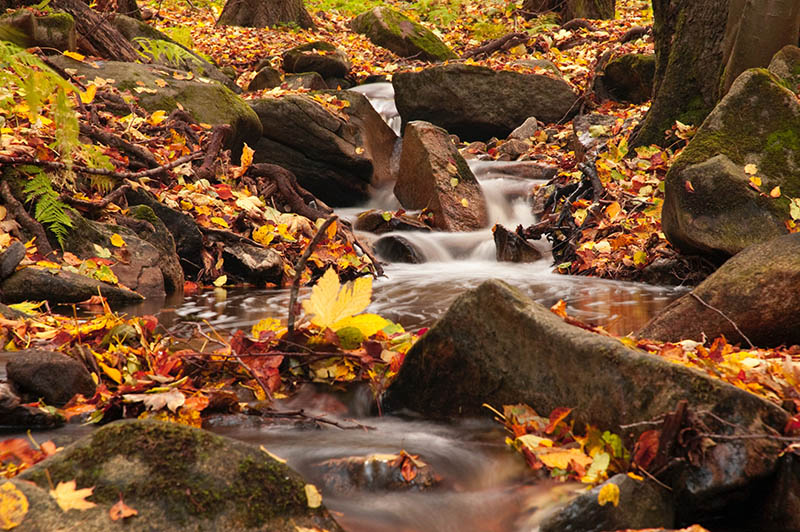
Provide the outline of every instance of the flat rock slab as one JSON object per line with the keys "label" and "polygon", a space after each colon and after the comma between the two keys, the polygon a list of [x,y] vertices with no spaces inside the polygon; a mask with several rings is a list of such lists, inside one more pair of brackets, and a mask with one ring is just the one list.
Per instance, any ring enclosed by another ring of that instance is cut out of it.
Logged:
{"label": "flat rock slab", "polygon": [[[303,479],[284,464],[278,462],[256,447],[197,429],[177,424],[151,420],[131,420],[111,423],[24,472],[14,484],[21,487],[31,480],[38,488],[24,490],[31,501],[30,507],[20,530],[72,530],[95,531],[122,530],[144,531],[209,530],[257,530],[281,532],[294,532],[300,528],[342,531],[324,507],[310,508]],[[53,484],[75,480],[78,488],[95,487],[89,500],[98,506],[82,512],[60,510],[52,498],[39,496],[49,490],[51,479]],[[110,521],[109,510],[121,497],[128,506],[138,511],[138,516],[124,520]]]}
{"label": "flat rock slab", "polygon": [[88,398],[95,394],[96,385],[83,363],[63,353],[38,349],[29,349],[6,354],[9,359],[6,368],[8,378],[20,393],[29,397],[32,403],[42,398],[48,405],[64,405],[76,394],[82,394]]}
{"label": "flat rock slab", "polygon": [[79,274],[61,270],[28,266],[19,270],[3,281],[0,285],[3,301],[7,303],[16,303],[29,300],[38,301],[46,300],[52,304],[67,303],[79,303],[99,294],[106,298],[111,304],[133,303],[141,301],[145,298],[138,293],[89,278]]}
{"label": "flat rock slab", "polygon": [[[571,407],[578,423],[586,422],[620,434],[620,426],[650,420],[674,410],[679,401],[686,400],[693,411],[709,411],[724,421],[711,429],[721,434],[763,433],[765,424],[781,432],[789,415],[776,405],[701,372],[627,347],[616,339],[574,327],[503,282],[491,280],[460,296],[442,318],[410,350],[398,375],[387,391],[386,403],[393,408],[406,407],[432,416],[485,415],[484,402],[496,407],[523,402],[545,415],[557,407]],[[720,441],[707,453],[702,467],[690,469],[675,487],[683,494],[685,506],[709,504],[708,500],[745,485],[751,479],[771,474],[781,447],[776,442],[764,439]],[[624,431],[625,437],[636,437],[631,431]]]}

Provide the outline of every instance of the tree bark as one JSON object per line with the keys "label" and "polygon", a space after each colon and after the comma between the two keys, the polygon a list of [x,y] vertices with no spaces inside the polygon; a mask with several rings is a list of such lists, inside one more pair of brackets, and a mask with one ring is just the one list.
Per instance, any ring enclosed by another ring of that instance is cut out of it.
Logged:
{"label": "tree bark", "polygon": [[314,28],[314,22],[304,6],[302,0],[228,0],[216,24],[249,27],[266,27],[281,23],[295,23],[304,28]]}
{"label": "tree bark", "polygon": [[653,0],[656,67],[653,103],[632,145],[664,144],[666,131],[678,120],[686,124],[700,125],[739,74],[750,67],[766,67],[774,54],[787,44],[796,44],[800,30],[800,3],[794,0]]}
{"label": "tree bark", "polygon": [[75,21],[75,27],[78,34],[78,47],[82,52],[109,60],[131,62],[135,62],[141,58],[132,44],[101,15],[80,0],[56,0],[51,4],[53,8],[67,12],[72,15]]}

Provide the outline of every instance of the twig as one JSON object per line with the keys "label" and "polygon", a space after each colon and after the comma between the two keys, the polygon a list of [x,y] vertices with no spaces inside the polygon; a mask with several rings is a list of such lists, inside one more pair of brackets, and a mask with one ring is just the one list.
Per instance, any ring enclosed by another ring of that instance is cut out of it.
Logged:
{"label": "twig", "polygon": [[701,438],[706,437],[715,440],[729,441],[744,440],[756,440],[760,439],[790,442],[800,442],[800,436],[790,437],[778,436],[766,434],[753,434],[731,435],[726,435],[710,433],[697,433],[695,438]]}
{"label": "twig", "polygon": [[639,472],[640,471],[651,480],[653,481],[660,486],[668,490],[669,491],[673,491],[672,488],[659,480],[652,474],[645,469],[641,468],[639,468]]}
{"label": "twig", "polygon": [[[273,401],[273,398],[268,387],[257,373],[244,362],[238,354],[232,348],[230,352],[240,366],[255,379],[264,392],[269,401]],[[212,330],[222,344],[230,347],[230,344],[226,343],[213,328],[207,320],[203,320]],[[207,335],[200,329],[198,324],[198,332],[208,340],[215,341]]]}
{"label": "twig", "polygon": [[64,202],[76,207],[85,208],[91,210],[102,210],[110,204],[118,199],[130,189],[130,184],[125,184],[116,189],[100,200],[96,201],[78,199],[68,194],[61,194],[59,199]]}
{"label": "twig", "polygon": [[205,179],[210,181],[215,176],[214,163],[227,139],[232,133],[231,125],[223,124],[215,126],[212,131],[208,145],[207,151],[202,164],[195,174],[196,179]]}
{"label": "twig", "polygon": [[7,181],[3,179],[0,183],[0,193],[8,210],[16,221],[29,232],[36,236],[36,243],[38,251],[43,255],[47,256],[51,254],[53,250],[47,238],[44,228],[41,224],[28,214],[24,207],[16,198],[13,194]]}
{"label": "twig", "polygon": [[[87,174],[108,176],[123,179],[135,179],[154,176],[183,164],[200,158],[204,155],[204,151],[197,151],[186,155],[159,167],[137,172],[117,172],[104,169],[87,167],[74,164],[69,168],[74,171]],[[51,169],[65,170],[69,167],[64,163],[53,161],[46,161],[33,158],[21,157],[13,157],[4,155],[0,155],[0,163],[13,166],[22,165],[33,165]]]}
{"label": "twig", "polygon": [[734,321],[719,309],[713,306],[706,302],[699,296],[694,292],[690,292],[690,295],[694,298],[700,303],[707,308],[717,313],[730,323],[738,334],[746,341],[751,349],[755,349],[755,346],[745,334],[741,330]]}
{"label": "twig", "polygon": [[293,279],[290,294],[288,314],[288,336],[294,332],[295,318],[295,312],[294,308],[299,288],[299,282],[307,262],[317,245],[325,235],[328,227],[338,219],[338,216],[332,215],[323,222],[307,246],[303,254],[295,265],[295,275]]}
{"label": "twig", "polygon": [[375,427],[362,424],[352,420],[346,420],[354,423],[354,426],[345,426],[338,422],[329,419],[323,416],[317,416],[306,414],[304,409],[293,411],[273,411],[259,412],[260,415],[264,417],[281,418],[298,417],[311,420],[318,423],[328,424],[344,430],[364,429],[365,430],[375,430]]}

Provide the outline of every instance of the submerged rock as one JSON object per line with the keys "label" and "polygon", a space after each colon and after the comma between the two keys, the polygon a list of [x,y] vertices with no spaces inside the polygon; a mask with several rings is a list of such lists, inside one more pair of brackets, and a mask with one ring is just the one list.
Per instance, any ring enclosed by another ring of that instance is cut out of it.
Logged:
{"label": "submerged rock", "polygon": [[493,227],[493,237],[496,249],[496,260],[499,262],[504,262],[527,263],[534,262],[542,258],[542,253],[532,244],[520,236],[515,232],[510,231],[498,224]]}
{"label": "submerged rock", "polygon": [[465,140],[487,140],[492,137],[504,138],[533,115],[541,122],[552,123],[567,119],[577,112],[577,95],[564,80],[540,74],[526,74],[513,71],[495,71],[486,67],[454,63],[446,65],[431,67],[418,72],[401,72],[394,75],[392,81],[395,91],[397,108],[405,124],[417,120],[430,122]]}
{"label": "submerged rock", "polygon": [[418,121],[408,124],[403,140],[403,146],[398,177],[394,189],[395,195],[403,207],[410,209],[429,209],[434,216],[434,227],[449,231],[464,231],[481,229],[487,225],[487,206],[480,185],[469,167],[452,142],[446,131],[427,122]]}
{"label": "submerged rock", "polygon": [[[281,532],[294,532],[301,527],[342,531],[323,506],[317,507],[307,494],[305,483],[298,474],[253,446],[182,425],[151,420],[131,420],[111,423],[24,472],[14,482],[21,490],[26,480],[34,483],[44,493],[57,483],[75,480],[78,488],[95,487],[90,498],[98,506],[81,512],[62,512],[52,498],[39,496],[36,490],[22,490],[35,493],[22,526],[32,530],[225,530],[257,530]],[[138,515],[127,520],[111,521],[108,509],[121,499],[129,506],[138,511]]]}
{"label": "submerged rock", "polygon": [[712,339],[722,335],[731,343],[747,343],[742,333],[757,346],[800,345],[800,294],[797,289],[800,284],[800,234],[794,233],[751,246],[730,259],[692,291],[672,303],[636,334],[640,337],[673,342],[689,339],[700,340],[703,336]]}
{"label": "submerged rock", "polygon": [[[412,458],[405,455],[382,454],[382,455],[359,456],[331,459],[316,465],[316,469],[320,471],[325,491],[339,495],[347,494],[356,491],[423,491],[433,488],[440,482],[440,478],[435,474],[430,466],[421,460]],[[402,460],[411,460],[414,476],[408,481],[404,476],[401,468]]]}
{"label": "submerged rock", "polygon": [[441,319],[409,350],[399,374],[386,393],[386,404],[391,408],[406,407],[432,416],[475,415],[482,411],[484,402],[496,406],[524,402],[543,414],[568,404],[578,424],[584,422],[635,438],[631,430],[621,431],[621,425],[648,421],[674,410],[680,400],[686,400],[691,411],[711,411],[717,417],[707,422],[709,431],[723,436],[701,458],[699,465],[678,468],[671,486],[685,511],[697,509],[711,513],[719,511],[730,501],[729,495],[774,472],[781,443],[767,439],[727,437],[763,433],[766,426],[782,431],[789,415],[776,405],[697,370],[685,367],[623,345],[619,340],[574,327],[501,281],[488,281],[459,297]]}
{"label": "submerged rock", "polygon": [[87,398],[93,396],[96,386],[88,371],[83,363],[67,355],[58,352],[36,349],[29,349],[10,353],[10,359],[6,367],[8,378],[14,385],[20,394],[25,395],[31,403],[43,399],[46,404],[60,406],[66,404],[75,394],[82,394]]}
{"label": "submerged rock", "polygon": [[391,263],[403,263],[420,264],[426,262],[424,254],[408,239],[400,235],[387,235],[377,239],[373,245],[375,251],[381,259]]}
{"label": "submerged rock", "polygon": [[380,6],[361,14],[351,21],[350,27],[353,31],[364,34],[375,44],[391,51],[401,57],[410,57],[427,61],[443,61],[457,58],[454,52],[447,47],[433,32],[399,12],[384,6]]}
{"label": "submerged rock", "polygon": [[[728,93],[706,119],[686,148],[674,162],[666,177],[662,220],[663,230],[670,243],[683,252],[699,254],[718,260],[735,254],[748,246],[786,233],[785,221],[790,220],[790,199],[800,197],[800,105],[795,94],[788,90],[766,69],[752,69],[745,72],[736,80]],[[745,172],[746,165],[762,181],[757,189],[750,186],[750,174]]]}

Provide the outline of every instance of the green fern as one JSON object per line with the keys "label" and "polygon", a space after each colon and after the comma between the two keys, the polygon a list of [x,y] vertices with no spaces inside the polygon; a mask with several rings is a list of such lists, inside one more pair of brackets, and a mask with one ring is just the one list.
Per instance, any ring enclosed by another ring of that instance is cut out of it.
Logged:
{"label": "green fern", "polygon": [[59,244],[63,248],[64,240],[73,226],[68,213],[71,208],[59,200],[59,195],[53,188],[49,176],[36,167],[33,176],[24,189],[27,202],[35,202],[34,215],[35,219],[47,227],[55,236]]}
{"label": "green fern", "polygon": [[147,60],[151,60],[170,67],[187,70],[195,70],[202,76],[204,69],[204,62],[188,51],[179,45],[168,41],[138,37],[133,40],[140,48],[139,54]]}

